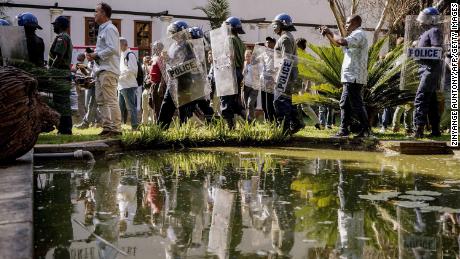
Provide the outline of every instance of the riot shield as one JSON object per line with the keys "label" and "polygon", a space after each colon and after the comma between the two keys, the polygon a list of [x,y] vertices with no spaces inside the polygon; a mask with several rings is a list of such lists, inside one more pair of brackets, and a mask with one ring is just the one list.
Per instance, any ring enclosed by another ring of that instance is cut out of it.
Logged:
{"label": "riot shield", "polygon": [[216,93],[218,97],[238,94],[238,88],[235,71],[235,67],[233,53],[233,46],[232,41],[229,34],[229,27],[224,25],[219,28],[211,31],[210,30],[211,46],[212,53],[213,59],[213,64],[214,74],[216,86]]}
{"label": "riot shield", "polygon": [[255,46],[252,53],[251,59],[249,63],[245,64],[245,67],[243,71],[244,81],[244,85],[248,87],[252,88],[255,90],[259,90],[262,88],[263,80],[263,73],[264,63],[263,54],[264,54],[263,50],[260,50],[260,46]]}
{"label": "riot shield", "polygon": [[280,52],[281,51],[274,51],[274,71],[275,75],[274,79],[275,81],[275,89],[278,91],[288,95],[302,91],[302,82],[299,76],[298,68],[299,58],[298,56]]}
{"label": "riot shield", "polygon": [[28,60],[28,55],[26,38],[25,36],[24,27],[16,26],[0,26],[0,35],[3,35],[0,38],[0,58],[1,56],[0,62],[11,60],[16,60],[21,61]]}
{"label": "riot shield", "polygon": [[275,81],[277,73],[277,69],[275,69],[274,64],[274,50],[263,46],[255,46],[253,50],[252,59],[254,63],[261,64],[261,68],[259,84],[259,89],[265,92],[273,94],[274,92],[274,88],[276,83]]}
{"label": "riot shield", "polygon": [[[445,52],[448,48],[449,42],[447,35],[450,35],[450,18],[440,16],[439,22],[435,25],[425,26],[418,23],[416,15],[410,15],[406,17],[405,23],[404,52],[401,58],[401,67],[400,90],[407,90],[416,91],[419,85],[422,72],[428,70],[435,76],[430,76],[430,83],[438,90],[442,90],[441,83],[444,77],[446,67],[444,62]],[[434,27],[439,29],[441,33],[442,43],[443,43],[441,47],[422,47],[421,45],[422,35],[432,29]]]}
{"label": "riot shield", "polygon": [[205,67],[203,64],[205,54],[204,51],[203,41],[199,41],[191,40],[189,33],[186,31],[182,31],[160,41],[164,44],[164,49],[161,55],[163,62],[161,68],[163,77],[171,94],[176,107],[182,106],[198,99],[210,92],[204,89],[207,89],[206,72]]}

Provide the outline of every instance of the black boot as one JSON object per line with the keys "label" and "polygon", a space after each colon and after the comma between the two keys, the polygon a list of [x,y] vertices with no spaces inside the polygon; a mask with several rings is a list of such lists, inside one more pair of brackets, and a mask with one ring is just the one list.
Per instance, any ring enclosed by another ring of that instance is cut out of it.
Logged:
{"label": "black boot", "polygon": [[415,138],[423,138],[424,136],[424,126],[417,125],[416,128],[415,132],[413,136]]}
{"label": "black boot", "polygon": [[430,135],[430,137],[440,137],[441,135],[441,131],[439,125],[432,125],[431,127],[432,131]]}
{"label": "black boot", "polygon": [[72,135],[72,117],[70,116],[61,116],[60,119],[60,123],[58,127],[58,134],[71,135]]}

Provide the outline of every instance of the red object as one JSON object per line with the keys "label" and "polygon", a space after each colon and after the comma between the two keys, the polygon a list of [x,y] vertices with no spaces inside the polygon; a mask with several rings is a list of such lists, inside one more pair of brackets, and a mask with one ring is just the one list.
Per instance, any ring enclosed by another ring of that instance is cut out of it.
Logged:
{"label": "red object", "polygon": [[150,79],[152,83],[156,84],[161,82],[161,72],[159,62],[158,60],[155,64],[152,65],[150,72]]}
{"label": "red object", "polygon": [[149,204],[154,214],[159,214],[162,209],[163,204],[163,200],[158,187],[156,184],[152,183],[148,183],[147,186],[147,201]]}

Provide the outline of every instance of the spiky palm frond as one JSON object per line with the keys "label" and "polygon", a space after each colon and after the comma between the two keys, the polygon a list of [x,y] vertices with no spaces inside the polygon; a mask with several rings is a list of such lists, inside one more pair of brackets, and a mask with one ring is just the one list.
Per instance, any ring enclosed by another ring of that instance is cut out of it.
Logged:
{"label": "spiky palm frond", "polygon": [[230,8],[229,4],[227,0],[208,0],[208,4],[205,6],[195,7],[194,10],[199,10],[203,11],[210,21],[211,27],[213,29],[219,28],[224,21],[230,16]]}
{"label": "spiky palm frond", "polygon": [[[398,47],[393,50],[382,59],[379,55],[387,39],[383,38],[374,44],[369,48],[368,67],[368,82],[363,91],[363,98],[368,110],[379,110],[385,107],[393,107],[407,102],[413,100],[414,96],[413,92],[405,90],[400,90],[400,82],[401,62],[397,62],[401,57],[403,50],[402,46]],[[310,44],[309,47],[313,54],[309,54],[305,52],[299,52],[299,76],[303,79],[309,80],[319,85],[312,88],[318,92],[318,94],[305,93],[292,99],[296,103],[308,103],[332,105],[338,108],[341,92],[342,85],[340,76],[343,57],[343,52],[339,47],[321,46]],[[417,84],[417,64],[410,63],[406,65],[406,72],[405,83],[407,89],[413,89]]]}

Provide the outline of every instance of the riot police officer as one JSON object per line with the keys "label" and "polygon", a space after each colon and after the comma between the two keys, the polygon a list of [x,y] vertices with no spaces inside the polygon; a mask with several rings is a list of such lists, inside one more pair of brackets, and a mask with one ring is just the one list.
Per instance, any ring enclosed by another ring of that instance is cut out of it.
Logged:
{"label": "riot police officer", "polygon": [[220,96],[221,108],[221,112],[222,116],[227,122],[230,128],[234,128],[234,124],[233,120],[234,114],[241,115],[244,119],[246,114],[244,107],[241,102],[241,84],[244,78],[242,73],[244,64],[244,60],[245,46],[241,39],[239,38],[238,34],[246,34],[242,28],[242,24],[240,19],[236,17],[229,17],[225,23],[231,26],[231,39],[233,47],[233,53],[235,68],[238,90],[238,94],[234,95]]}
{"label": "riot police officer", "polygon": [[[10,26],[10,24],[7,20],[3,19],[0,19],[0,26]],[[1,60],[2,56],[1,47],[0,50],[0,65],[1,65],[3,61],[2,62],[2,58]]]}
{"label": "riot police officer", "polygon": [[71,110],[70,91],[71,87],[70,76],[70,70],[72,55],[72,50],[73,48],[71,39],[67,32],[69,25],[69,20],[63,16],[58,16],[52,24],[54,31],[57,35],[52,44],[49,53],[49,62],[48,62],[50,69],[54,69],[58,70],[57,72],[61,77],[56,79],[57,87],[53,94],[53,106],[61,114],[60,123],[58,129],[58,133],[63,134],[72,134],[72,123]]}
{"label": "riot police officer", "polygon": [[[176,108],[175,104],[173,100],[173,89],[171,89],[171,82],[167,82],[167,89],[162,102],[159,115],[158,121],[158,125],[168,128],[172,120]],[[194,54],[188,50],[187,43],[184,39],[176,39],[176,43],[172,45],[168,50],[168,55],[167,59],[175,60],[174,59],[184,58],[185,61],[190,59],[189,55]],[[189,25],[185,22],[180,20],[175,22],[168,26],[168,34],[172,36],[175,34],[187,29]],[[190,73],[187,73],[178,77],[177,80],[178,88],[182,86],[183,87],[191,83]],[[183,105],[185,106],[179,107],[179,115],[181,123],[186,121],[189,110],[187,105]]]}
{"label": "riot police officer", "polygon": [[[442,74],[441,60],[420,59],[419,62],[420,66],[419,70],[420,78],[420,82],[416,94],[414,103],[415,109],[415,114],[414,119],[416,127],[416,131],[414,137],[419,138],[423,138],[424,132],[424,128],[427,123],[427,116],[428,116],[431,126],[432,131],[431,136],[440,136],[440,118],[436,91],[439,87],[440,81],[440,77]],[[442,32],[436,25],[439,19],[439,11],[433,7],[423,9],[417,18],[418,23],[424,30],[417,43],[417,47],[442,47]]]}
{"label": "riot police officer", "polygon": [[274,104],[277,121],[280,123],[284,122],[283,127],[285,131],[291,134],[295,133],[303,127],[302,123],[298,119],[296,107],[292,103],[292,94],[295,84],[298,83],[298,70],[296,60],[297,53],[295,39],[291,32],[296,30],[293,24],[292,19],[288,14],[283,13],[278,15],[273,19],[272,24],[275,33],[280,36],[275,46],[276,55],[281,55],[282,59],[287,58],[292,60],[292,67],[288,76],[287,82],[286,84],[282,84],[277,80],[274,93]]}
{"label": "riot police officer", "polygon": [[[208,96],[206,96],[192,102],[187,106],[189,110],[187,115],[192,116],[194,112],[200,111],[204,116],[207,122],[211,121],[214,115],[214,111],[212,107],[211,106],[211,101],[212,95]],[[188,29],[188,31],[190,34],[192,39],[201,39],[205,36],[201,28],[195,26]],[[206,61],[202,60],[200,61],[204,62]],[[203,67],[203,70],[205,70],[205,67]]]}
{"label": "riot police officer", "polygon": [[29,61],[38,67],[44,67],[44,53],[45,47],[44,42],[42,38],[36,35],[36,29],[42,30],[42,27],[38,23],[38,19],[31,13],[27,12],[18,15],[17,17],[19,26],[23,26],[25,31]]}

